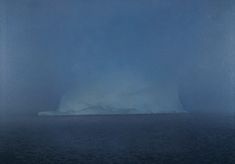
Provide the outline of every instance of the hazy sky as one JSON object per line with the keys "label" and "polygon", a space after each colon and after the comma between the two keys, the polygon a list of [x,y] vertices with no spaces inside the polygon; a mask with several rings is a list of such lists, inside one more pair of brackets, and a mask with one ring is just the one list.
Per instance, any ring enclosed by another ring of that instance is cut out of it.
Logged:
{"label": "hazy sky", "polygon": [[4,109],[10,113],[33,113],[43,110],[52,110],[56,109],[62,96],[69,90],[75,86],[84,84],[88,81],[109,71],[122,69],[140,72],[149,81],[175,82],[180,84],[180,95],[184,106],[189,110],[193,108],[203,110],[210,110],[215,107],[219,110],[231,102],[231,73],[233,69],[234,41],[235,34],[232,29],[234,25],[234,15],[235,9],[233,0],[133,0],[22,0],[0,0],[2,2],[1,9],[1,70],[2,76],[7,82],[1,82],[4,89],[5,104]]}

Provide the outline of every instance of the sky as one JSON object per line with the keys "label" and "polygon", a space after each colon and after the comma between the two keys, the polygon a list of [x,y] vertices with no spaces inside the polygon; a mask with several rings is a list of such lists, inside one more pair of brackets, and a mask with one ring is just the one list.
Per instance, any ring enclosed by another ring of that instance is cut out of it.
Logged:
{"label": "sky", "polygon": [[[102,94],[110,92],[114,89],[122,90],[117,83],[123,79],[137,88],[143,83],[155,92],[146,91],[157,104],[164,102],[162,105],[180,103],[182,109],[192,112],[200,111],[207,112],[233,112],[234,78],[233,80],[235,36],[234,29],[235,5],[233,0],[144,0],[49,0],[0,0],[1,4],[1,103],[1,112],[12,114],[33,114],[42,111],[62,109],[69,102],[76,102],[92,89],[93,97],[90,99],[96,99],[99,86],[103,88]],[[146,95],[140,98],[145,99]],[[100,81],[101,85],[97,85]]]}

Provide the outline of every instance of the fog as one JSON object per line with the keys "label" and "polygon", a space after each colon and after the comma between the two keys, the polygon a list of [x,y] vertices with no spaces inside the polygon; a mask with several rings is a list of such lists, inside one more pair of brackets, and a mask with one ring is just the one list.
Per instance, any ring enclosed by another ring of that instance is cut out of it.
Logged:
{"label": "fog", "polygon": [[15,114],[19,115],[38,114],[120,114],[180,112],[195,112],[230,113],[234,112],[235,81],[234,77],[235,47],[235,5],[233,0],[182,0],[178,1],[162,0],[135,1],[127,0],[114,1],[102,0],[85,1],[41,0],[1,0],[1,109],[1,114]]}

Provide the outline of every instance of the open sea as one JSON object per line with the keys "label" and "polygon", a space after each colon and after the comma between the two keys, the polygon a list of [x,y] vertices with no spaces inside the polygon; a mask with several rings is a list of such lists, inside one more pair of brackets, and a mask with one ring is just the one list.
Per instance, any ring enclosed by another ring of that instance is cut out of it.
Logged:
{"label": "open sea", "polygon": [[231,116],[207,115],[180,114],[175,114],[132,115],[110,115],[88,116],[44,117],[32,116],[26,117],[14,116],[6,118],[0,121],[0,164],[235,164],[235,131],[234,118]]}

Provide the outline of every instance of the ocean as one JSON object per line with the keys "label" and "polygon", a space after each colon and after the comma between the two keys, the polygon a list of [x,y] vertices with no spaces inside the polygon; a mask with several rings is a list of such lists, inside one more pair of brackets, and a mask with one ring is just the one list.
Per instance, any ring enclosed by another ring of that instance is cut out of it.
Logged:
{"label": "ocean", "polygon": [[206,163],[211,164],[220,164],[235,163],[235,131],[234,120],[231,116],[205,115],[182,113],[176,113],[174,114],[130,115],[105,115],[73,116],[42,117],[34,116],[13,116],[1,120],[0,141],[0,164],[107,164],[141,164],[145,163],[164,164],[172,164],[176,163],[185,164],[202,164]]}

